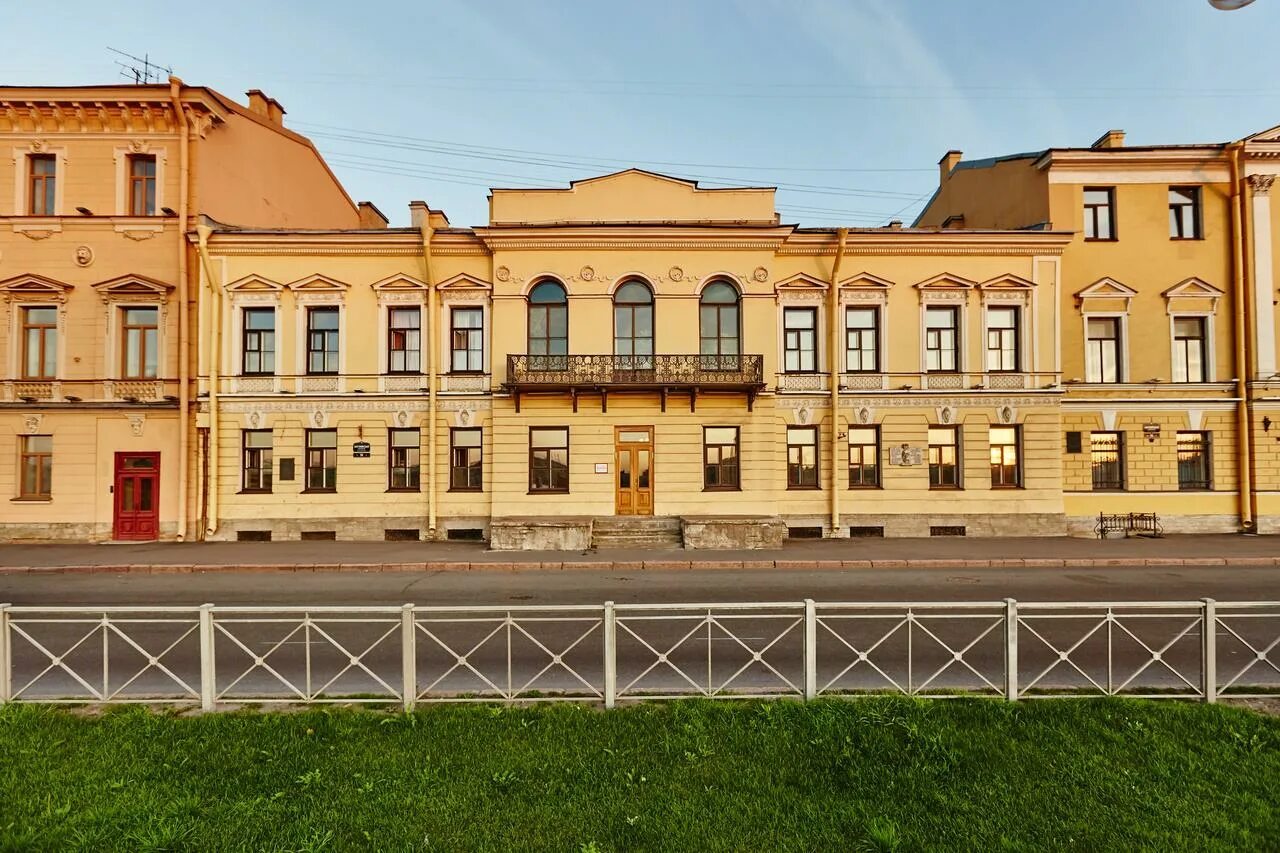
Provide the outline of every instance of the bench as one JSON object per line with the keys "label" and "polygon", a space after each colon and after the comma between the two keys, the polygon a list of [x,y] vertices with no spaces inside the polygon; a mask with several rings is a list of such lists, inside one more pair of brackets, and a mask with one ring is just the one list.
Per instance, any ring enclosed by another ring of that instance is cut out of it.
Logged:
{"label": "bench", "polygon": [[1156,513],[1130,513],[1110,514],[1100,513],[1094,529],[1099,538],[1107,538],[1107,534],[1123,532],[1126,537],[1131,535],[1158,538],[1163,536],[1163,529]]}

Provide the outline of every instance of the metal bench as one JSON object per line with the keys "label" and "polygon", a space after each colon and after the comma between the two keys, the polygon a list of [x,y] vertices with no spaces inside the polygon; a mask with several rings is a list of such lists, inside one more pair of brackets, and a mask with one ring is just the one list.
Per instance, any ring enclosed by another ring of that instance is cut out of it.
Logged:
{"label": "metal bench", "polygon": [[1110,514],[1100,513],[1094,529],[1099,538],[1106,538],[1108,533],[1114,533],[1123,532],[1126,537],[1132,535],[1156,538],[1163,536],[1163,529],[1156,513],[1130,513]]}

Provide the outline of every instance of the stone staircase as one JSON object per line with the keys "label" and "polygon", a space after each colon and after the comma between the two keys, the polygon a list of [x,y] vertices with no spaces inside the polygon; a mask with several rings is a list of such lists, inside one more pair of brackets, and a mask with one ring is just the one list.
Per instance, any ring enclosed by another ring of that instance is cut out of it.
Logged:
{"label": "stone staircase", "polygon": [[682,519],[675,517],[625,516],[601,517],[593,519],[591,533],[591,545],[593,549],[663,548],[683,548]]}

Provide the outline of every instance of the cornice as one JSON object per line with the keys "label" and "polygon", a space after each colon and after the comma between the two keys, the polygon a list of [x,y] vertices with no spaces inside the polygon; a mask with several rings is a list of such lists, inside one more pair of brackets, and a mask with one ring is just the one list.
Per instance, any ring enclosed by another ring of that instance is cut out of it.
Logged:
{"label": "cornice", "polygon": [[1106,169],[1169,167],[1185,169],[1190,166],[1223,166],[1228,164],[1227,154],[1223,148],[1215,146],[1194,146],[1196,147],[1147,150],[1104,149],[1061,150],[1049,149],[1032,165],[1039,169],[1079,169],[1083,170]]}

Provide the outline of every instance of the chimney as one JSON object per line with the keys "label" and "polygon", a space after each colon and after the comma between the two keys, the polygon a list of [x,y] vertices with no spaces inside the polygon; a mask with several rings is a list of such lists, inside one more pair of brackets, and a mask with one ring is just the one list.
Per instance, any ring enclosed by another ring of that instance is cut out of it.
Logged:
{"label": "chimney", "polygon": [[425,201],[410,201],[409,206],[412,226],[419,229],[424,221],[434,230],[451,227],[448,218],[442,211],[430,209]]}
{"label": "chimney", "polygon": [[388,227],[389,219],[371,202],[361,200],[358,204],[359,216],[359,227],[363,229],[384,229]]}
{"label": "chimney", "polygon": [[1106,132],[1090,145],[1091,149],[1106,149],[1123,148],[1125,140],[1125,134],[1123,130],[1113,129]]}
{"label": "chimney", "polygon": [[951,172],[961,161],[963,156],[963,152],[955,149],[948,151],[939,162],[940,176],[940,182],[945,183]]}
{"label": "chimney", "polygon": [[246,93],[250,111],[279,126],[283,126],[283,117],[286,112],[281,104],[275,99],[268,96],[259,89],[252,89]]}
{"label": "chimney", "polygon": [[902,220],[895,219],[888,222],[887,228],[891,230],[901,230],[903,226]]}

